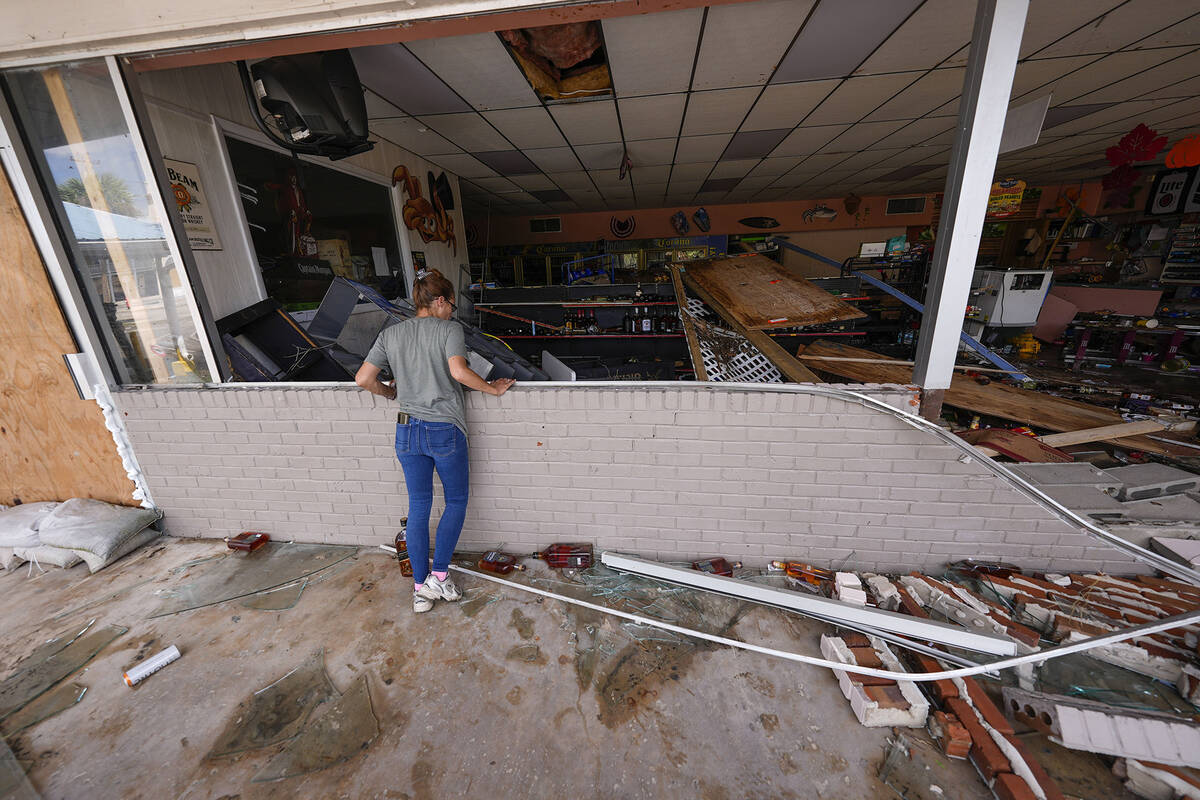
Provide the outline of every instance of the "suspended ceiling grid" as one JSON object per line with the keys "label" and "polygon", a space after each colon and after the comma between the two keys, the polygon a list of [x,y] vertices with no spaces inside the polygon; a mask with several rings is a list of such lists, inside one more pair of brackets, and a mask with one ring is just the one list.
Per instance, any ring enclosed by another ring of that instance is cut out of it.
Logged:
{"label": "suspended ceiling grid", "polygon": [[[975,4],[964,0],[762,0],[746,3],[610,19],[601,22],[616,97],[545,104],[540,102],[496,35],[486,34],[359,48],[352,51],[367,95],[371,132],[460,175],[464,200],[500,213],[521,214],[782,200],[861,194],[904,194],[940,191],[944,185],[971,33]],[[1032,0],[1010,105],[1053,96],[1039,144],[1001,156],[997,172],[1043,184],[1096,178],[1108,171],[1103,150],[1140,121],[1175,138],[1200,127],[1200,14],[1194,0],[1091,0],[1086,3]],[[633,163],[632,175],[621,180],[618,169],[625,151]]]}

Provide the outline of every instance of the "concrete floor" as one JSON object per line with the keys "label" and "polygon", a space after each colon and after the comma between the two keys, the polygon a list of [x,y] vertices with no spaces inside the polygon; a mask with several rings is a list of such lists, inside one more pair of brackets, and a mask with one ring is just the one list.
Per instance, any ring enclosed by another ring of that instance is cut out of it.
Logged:
{"label": "concrete floor", "polygon": [[[147,620],[162,591],[189,578],[171,568],[224,550],[223,542],[169,540],[149,546],[92,577],[81,567],[28,577],[25,568],[0,576],[6,612],[0,620],[0,674],[6,674],[38,644],[53,636],[75,632],[90,619],[130,628],[72,679],[89,687],[81,703],[10,738],[8,742],[44,798],[266,798],[280,793],[307,798],[567,797],[672,798],[885,798],[899,796],[875,777],[892,731],[860,727],[828,671],[729,648],[628,641],[624,647],[589,647],[598,641],[619,641],[619,620],[459,574],[470,603],[439,604],[428,614],[413,616],[407,581],[384,553],[365,550],[310,584],[295,607],[284,611],[249,610],[237,601]],[[325,770],[273,783],[250,782],[280,746],[207,761],[206,754],[241,702],[297,666],[317,648],[324,648],[326,669],[339,692],[365,672],[381,733],[363,752]],[[814,654],[823,624],[720,598],[705,608],[733,637]],[[990,797],[969,763],[947,760],[928,747],[921,774],[948,797],[970,800]],[[131,690],[121,682],[122,670],[174,643],[183,657]],[[549,574],[539,561],[522,578]],[[906,736],[929,741],[919,729]]]}

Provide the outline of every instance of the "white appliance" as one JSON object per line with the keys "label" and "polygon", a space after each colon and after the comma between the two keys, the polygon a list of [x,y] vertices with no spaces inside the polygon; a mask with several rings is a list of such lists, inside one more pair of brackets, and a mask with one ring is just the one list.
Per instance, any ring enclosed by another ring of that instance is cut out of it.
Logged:
{"label": "white appliance", "polygon": [[1052,270],[977,270],[974,275],[971,296],[968,304],[979,310],[968,315],[968,319],[988,326],[1025,327],[1034,325],[1050,285]]}

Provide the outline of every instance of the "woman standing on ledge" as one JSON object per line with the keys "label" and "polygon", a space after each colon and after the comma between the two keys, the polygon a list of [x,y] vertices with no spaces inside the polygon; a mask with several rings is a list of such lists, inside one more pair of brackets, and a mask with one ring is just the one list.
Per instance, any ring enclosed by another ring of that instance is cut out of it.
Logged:
{"label": "woman standing on ledge", "polygon": [[[468,499],[469,474],[463,386],[499,397],[515,383],[511,378],[486,381],[468,366],[462,326],[451,319],[456,309],[453,286],[438,270],[420,271],[412,291],[417,316],[382,330],[355,376],[357,386],[399,403],[395,443],[396,454],[404,472],[409,501],[407,539],[414,580],[413,611],[419,613],[432,609],[434,599],[457,601],[462,595],[448,575],[448,567],[463,526]],[[433,496],[432,478],[435,467],[444,488],[445,508],[438,525],[432,567],[428,566],[429,522]],[[379,381],[381,370],[389,369],[395,379],[391,385]]]}

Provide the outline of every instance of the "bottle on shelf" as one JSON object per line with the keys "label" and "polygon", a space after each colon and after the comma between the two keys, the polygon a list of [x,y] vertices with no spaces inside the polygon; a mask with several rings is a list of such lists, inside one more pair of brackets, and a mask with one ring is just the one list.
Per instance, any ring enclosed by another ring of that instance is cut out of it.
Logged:
{"label": "bottle on shelf", "polygon": [[601,329],[597,321],[595,309],[590,309],[587,311],[588,317],[588,325],[587,329],[589,333],[596,334],[601,332]]}
{"label": "bottle on shelf", "polygon": [[641,323],[641,333],[648,334],[653,332],[653,319],[649,307],[645,307]]}
{"label": "bottle on shelf", "polygon": [[634,327],[634,320],[633,309],[628,309],[624,315],[623,320],[623,332],[627,334],[633,333]]}
{"label": "bottle on shelf", "polygon": [[531,557],[546,561],[549,566],[556,568],[588,568],[593,562],[593,549],[591,544],[584,544],[556,543],[540,552],[534,553]]}
{"label": "bottle on shelf", "polygon": [[516,556],[498,551],[489,551],[478,561],[478,567],[482,570],[502,575],[511,573],[515,570],[522,571],[526,569],[524,565],[519,563]]}

